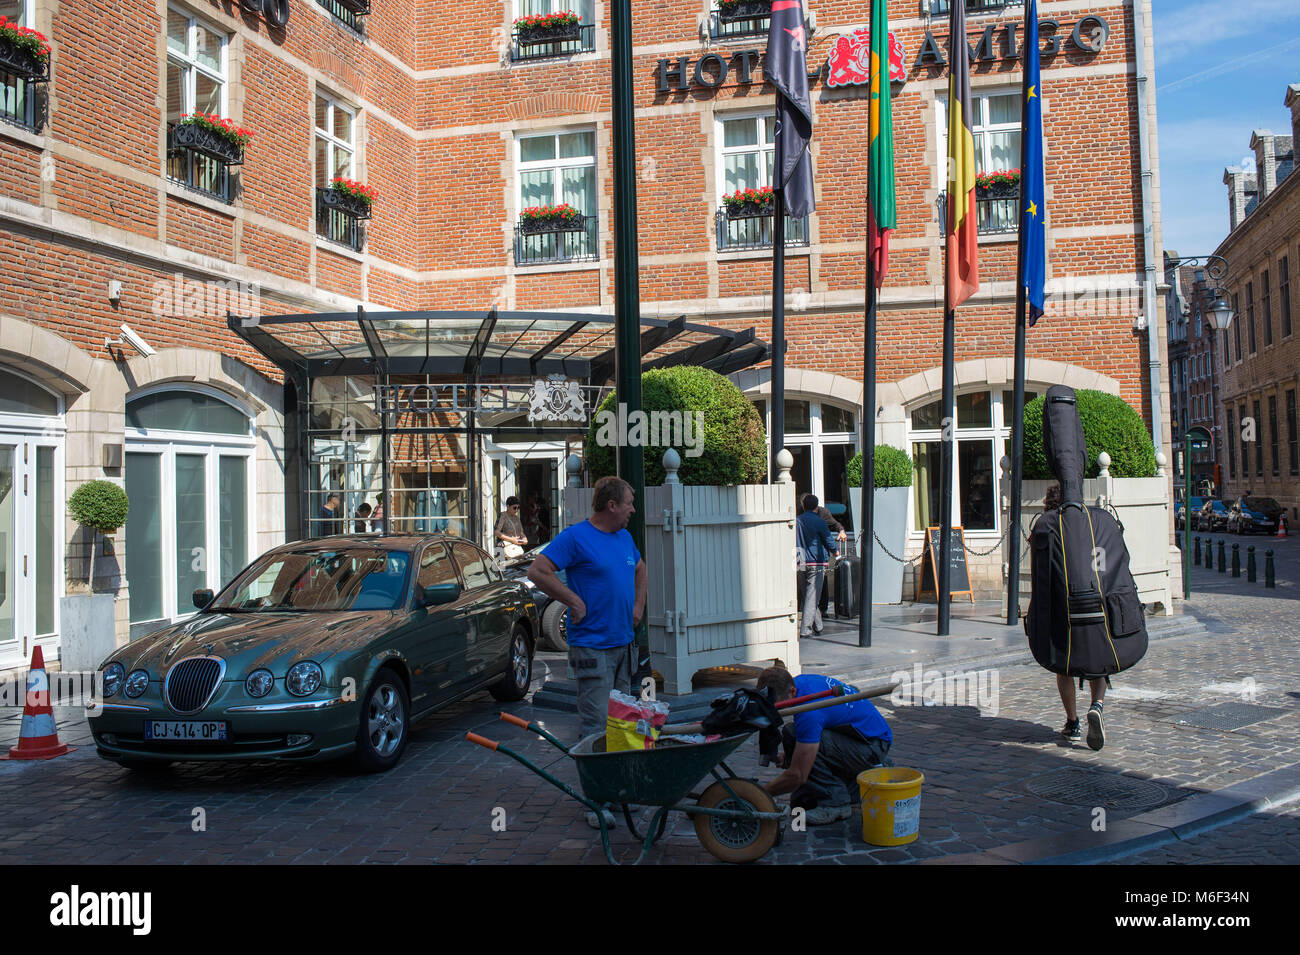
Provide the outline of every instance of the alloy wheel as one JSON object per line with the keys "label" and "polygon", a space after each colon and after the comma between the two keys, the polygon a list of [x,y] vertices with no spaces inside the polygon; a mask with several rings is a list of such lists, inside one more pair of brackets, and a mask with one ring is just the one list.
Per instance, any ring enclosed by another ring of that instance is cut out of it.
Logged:
{"label": "alloy wheel", "polygon": [[397,748],[404,733],[404,712],[402,702],[396,688],[389,684],[382,684],[371,697],[368,715],[368,729],[371,745],[376,753],[382,757],[390,756]]}

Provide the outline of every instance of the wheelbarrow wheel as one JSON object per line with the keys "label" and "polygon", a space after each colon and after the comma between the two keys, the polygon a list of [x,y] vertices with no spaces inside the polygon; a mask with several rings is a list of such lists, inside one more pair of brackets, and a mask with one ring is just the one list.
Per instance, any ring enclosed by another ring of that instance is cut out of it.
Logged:
{"label": "wheelbarrow wheel", "polygon": [[[697,836],[702,846],[718,860],[733,863],[746,863],[759,859],[769,851],[775,843],[779,834],[779,820],[750,818],[740,815],[723,817],[706,814],[692,814]],[[732,795],[722,783],[714,783],[702,794],[697,803],[699,807],[727,810],[743,813],[748,807],[760,812],[776,812],[774,800],[763,788],[748,780],[732,777],[725,781],[739,800]]]}

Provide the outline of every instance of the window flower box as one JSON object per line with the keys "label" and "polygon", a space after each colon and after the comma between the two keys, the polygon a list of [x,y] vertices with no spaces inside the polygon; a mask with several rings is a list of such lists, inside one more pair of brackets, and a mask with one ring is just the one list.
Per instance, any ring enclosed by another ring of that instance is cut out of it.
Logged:
{"label": "window flower box", "polygon": [[377,195],[372,188],[343,177],[337,177],[331,180],[330,186],[318,188],[318,200],[323,208],[336,211],[356,219],[370,219],[372,205]]}
{"label": "window flower box", "polygon": [[518,43],[523,46],[561,42],[576,41],[581,38],[581,24],[579,16],[575,13],[567,11],[544,15],[533,15],[517,18],[514,23]]}
{"label": "window flower box", "polygon": [[1019,169],[995,171],[991,173],[977,172],[976,181],[976,198],[1018,198],[1020,189],[1020,181],[1021,177]]}
{"label": "window flower box", "polygon": [[12,23],[6,16],[0,14],[0,72],[10,73],[30,82],[46,82],[49,77],[50,46],[46,37],[38,31]]}
{"label": "window flower box", "polygon": [[180,122],[171,131],[172,148],[193,150],[227,165],[240,165],[243,161],[244,148],[253,133],[238,126],[232,121],[210,114],[196,112],[182,117]]}
{"label": "window flower box", "polygon": [[753,20],[771,17],[771,0],[719,0],[718,9],[719,20],[724,23],[728,23],[745,20]]}
{"label": "window flower box", "polygon": [[773,216],[775,195],[771,186],[738,190],[734,193],[723,197],[726,214],[729,219]]}
{"label": "window flower box", "polygon": [[548,206],[530,207],[523,210],[520,216],[519,227],[520,234],[529,235],[552,233],[583,232],[587,227],[588,218],[566,203],[556,206]]}

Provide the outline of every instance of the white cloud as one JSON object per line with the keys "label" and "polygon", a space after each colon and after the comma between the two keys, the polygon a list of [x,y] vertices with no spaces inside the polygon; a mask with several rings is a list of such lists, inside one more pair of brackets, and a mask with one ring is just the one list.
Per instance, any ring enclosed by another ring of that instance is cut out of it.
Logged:
{"label": "white cloud", "polygon": [[1256,160],[1254,154],[1248,154],[1238,161],[1238,165],[1247,173],[1256,173]]}
{"label": "white cloud", "polygon": [[1195,51],[1233,39],[1266,32],[1271,24],[1295,24],[1296,0],[1237,0],[1227,10],[1222,2],[1170,3],[1161,5],[1162,12],[1155,16],[1154,31],[1157,65],[1186,57]]}

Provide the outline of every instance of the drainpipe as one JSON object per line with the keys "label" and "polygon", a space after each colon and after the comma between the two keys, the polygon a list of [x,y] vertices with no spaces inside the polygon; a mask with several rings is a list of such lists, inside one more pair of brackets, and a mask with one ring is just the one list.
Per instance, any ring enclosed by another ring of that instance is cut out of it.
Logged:
{"label": "drainpipe", "polygon": [[1137,97],[1139,112],[1139,154],[1141,173],[1142,220],[1145,259],[1143,292],[1145,317],[1148,336],[1148,367],[1152,419],[1151,424],[1154,449],[1158,453],[1162,451],[1163,440],[1161,390],[1161,361],[1157,319],[1160,311],[1156,308],[1156,258],[1152,196],[1152,179],[1154,174],[1149,161],[1150,147],[1148,124],[1151,116],[1148,109],[1149,81],[1146,58],[1146,7],[1150,0],[1133,0],[1133,19]]}

